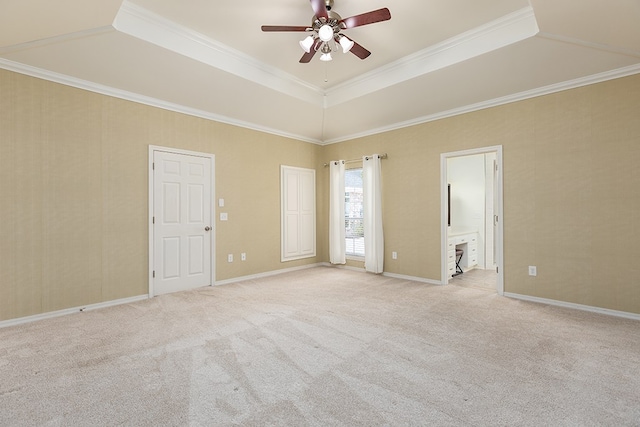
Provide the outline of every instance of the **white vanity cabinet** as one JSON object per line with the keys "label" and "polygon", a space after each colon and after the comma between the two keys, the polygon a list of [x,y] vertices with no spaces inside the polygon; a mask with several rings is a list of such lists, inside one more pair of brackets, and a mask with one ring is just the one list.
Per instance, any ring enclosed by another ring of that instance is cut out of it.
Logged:
{"label": "white vanity cabinet", "polygon": [[456,257],[455,253],[457,249],[463,249],[463,254],[459,264],[463,271],[468,270],[478,265],[478,232],[467,232],[465,233],[449,233],[448,238],[448,250],[447,254],[448,264],[448,277],[451,278],[456,271],[455,265]]}

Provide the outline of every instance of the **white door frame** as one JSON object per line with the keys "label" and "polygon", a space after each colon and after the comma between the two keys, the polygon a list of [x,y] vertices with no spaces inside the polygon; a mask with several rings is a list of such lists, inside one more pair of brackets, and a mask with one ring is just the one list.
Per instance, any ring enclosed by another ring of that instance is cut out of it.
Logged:
{"label": "white door frame", "polygon": [[[149,159],[148,167],[149,175],[148,182],[149,186],[148,188],[149,192],[148,199],[149,205],[148,209],[149,239],[149,248],[148,252],[149,264],[149,274],[148,278],[149,288],[149,297],[154,297],[154,290],[153,286],[154,280],[154,226],[153,222],[154,210],[154,153],[158,151],[176,154],[188,155],[207,158],[211,159],[211,212],[212,224],[215,224],[216,219],[215,212],[215,155],[209,153],[205,153],[153,145],[149,145]],[[213,225],[211,236],[211,281],[210,286],[215,285],[215,246],[215,239],[217,227]]]}
{"label": "white door frame", "polygon": [[496,288],[499,295],[504,295],[504,274],[503,249],[504,245],[503,232],[503,172],[502,145],[445,153],[441,153],[441,283],[445,286],[448,282],[448,266],[447,251],[448,247],[447,200],[447,185],[448,181],[447,160],[451,158],[471,155],[491,153],[496,153],[496,160],[498,168],[497,193],[493,196],[497,198],[498,210],[496,214],[498,216],[496,241],[494,243],[496,247],[496,258],[495,260],[498,271]]}

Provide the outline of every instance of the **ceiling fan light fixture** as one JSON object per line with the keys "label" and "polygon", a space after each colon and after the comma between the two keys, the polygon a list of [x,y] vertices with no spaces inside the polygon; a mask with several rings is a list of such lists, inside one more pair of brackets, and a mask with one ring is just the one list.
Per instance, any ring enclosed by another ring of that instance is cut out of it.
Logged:
{"label": "ceiling fan light fixture", "polygon": [[372,53],[340,32],[346,30],[391,19],[391,14],[388,8],[382,8],[343,19],[340,15],[332,10],[334,0],[310,0],[311,6],[314,12],[309,26],[273,25],[263,25],[261,28],[263,32],[273,32],[277,31],[292,32],[308,32],[299,43],[305,54],[300,58],[299,63],[309,63],[318,52],[322,57],[321,61],[332,61],[331,53],[338,50],[340,45],[344,53],[350,52],[362,60],[370,56]]}
{"label": "ceiling fan light fixture", "polygon": [[299,42],[302,49],[307,53],[309,53],[314,42],[314,40],[312,36],[307,36],[305,39]]}
{"label": "ceiling fan light fixture", "polygon": [[334,34],[334,30],[333,29],[330,25],[326,24],[319,28],[318,33],[319,38],[324,42],[327,42],[333,39]]}
{"label": "ceiling fan light fixture", "polygon": [[343,54],[349,52],[354,45],[354,42],[346,37],[342,35],[339,41],[339,42],[343,50]]}

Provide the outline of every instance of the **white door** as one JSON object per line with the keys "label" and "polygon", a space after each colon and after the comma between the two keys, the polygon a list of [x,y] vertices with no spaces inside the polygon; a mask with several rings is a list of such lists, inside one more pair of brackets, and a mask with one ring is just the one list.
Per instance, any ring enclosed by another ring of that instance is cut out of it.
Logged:
{"label": "white door", "polygon": [[497,234],[496,229],[497,197],[494,196],[497,194],[497,163],[495,153],[485,153],[485,161],[486,169],[485,174],[486,178],[485,183],[485,216],[484,239],[484,269],[495,269],[496,249],[495,243]]}
{"label": "white door", "polygon": [[212,243],[213,239],[212,220],[212,158],[158,151],[153,151],[153,288],[152,293],[156,295],[212,285]]}
{"label": "white door", "polygon": [[[493,168],[493,190],[494,194],[493,203],[492,234],[493,242],[496,242],[498,238],[498,221],[502,219],[497,216],[498,209],[498,198],[494,196],[497,194],[498,189],[497,189],[499,177],[499,168],[496,160],[493,160],[494,165]],[[487,267],[493,268],[497,265],[495,261],[497,257],[496,245],[494,243],[492,246],[492,265]]]}

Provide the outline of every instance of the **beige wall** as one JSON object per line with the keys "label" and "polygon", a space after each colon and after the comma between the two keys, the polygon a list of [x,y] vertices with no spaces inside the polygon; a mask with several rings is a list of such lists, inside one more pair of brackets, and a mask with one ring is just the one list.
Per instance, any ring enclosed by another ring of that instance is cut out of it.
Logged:
{"label": "beige wall", "polygon": [[[520,294],[640,314],[640,264],[635,261],[640,258],[640,172],[640,75],[629,77],[523,101],[326,147],[321,156],[322,161],[357,158],[362,155],[387,152],[389,158],[382,163],[384,201],[385,271],[440,281],[440,153],[499,145],[503,146],[504,178],[505,292]],[[538,277],[528,277],[528,265],[537,265]],[[398,260],[391,260],[391,251],[398,251]]]}
{"label": "beige wall", "polygon": [[[640,314],[639,256],[640,160],[640,80],[638,75],[324,147],[213,122],[92,93],[0,70],[0,272],[0,320],[145,294],[148,286],[147,161],[149,144],[213,153],[216,157],[216,198],[224,198],[229,222],[217,222],[216,247],[217,281],[328,260],[328,170],[321,165],[332,159],[351,159],[374,153],[388,153],[389,158],[382,162],[386,271],[440,281],[440,153],[496,145],[503,145],[505,202],[505,291]],[[281,264],[280,260],[280,208],[279,165],[315,168],[317,172],[318,257]],[[247,252],[248,262],[227,263],[225,254]],[[538,277],[527,276],[527,265],[538,265]],[[391,260],[391,251],[398,251],[398,260]]]}
{"label": "beige wall", "polygon": [[[225,199],[224,211],[229,213],[229,222],[216,222],[216,279],[221,280],[318,262],[320,257],[280,263],[280,164],[315,169],[320,146],[201,119],[96,94],[0,70],[0,264],[0,321],[63,309],[146,294],[148,289],[148,145],[158,145],[215,154],[216,197]],[[226,260],[227,253],[235,253],[236,262],[229,264]],[[247,262],[239,262],[241,252],[247,252]]]}

